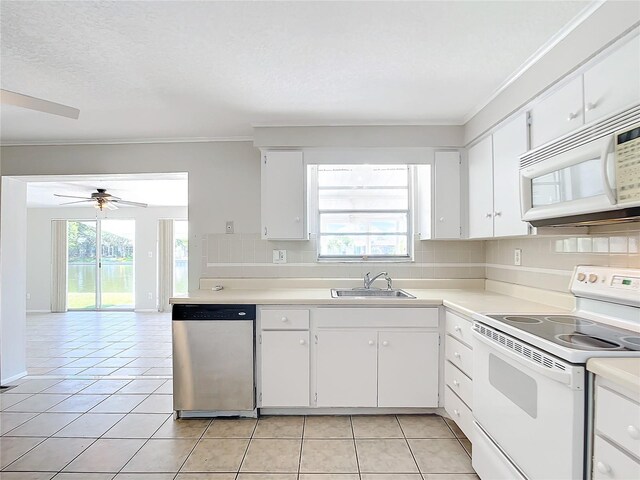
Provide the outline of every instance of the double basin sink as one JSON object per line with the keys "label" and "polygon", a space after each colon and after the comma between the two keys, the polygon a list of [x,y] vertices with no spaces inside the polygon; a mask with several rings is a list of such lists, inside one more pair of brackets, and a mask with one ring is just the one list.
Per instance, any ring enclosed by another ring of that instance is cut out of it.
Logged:
{"label": "double basin sink", "polygon": [[416,297],[400,289],[393,289],[387,290],[371,288],[370,289],[358,288],[351,289],[331,289],[331,298],[402,298],[415,299]]}

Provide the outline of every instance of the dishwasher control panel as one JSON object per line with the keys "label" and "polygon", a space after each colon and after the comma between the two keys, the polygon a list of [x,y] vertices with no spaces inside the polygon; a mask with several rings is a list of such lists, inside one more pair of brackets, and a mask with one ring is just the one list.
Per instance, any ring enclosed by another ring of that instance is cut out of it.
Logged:
{"label": "dishwasher control panel", "polygon": [[225,321],[242,320],[256,320],[256,305],[216,304],[174,304],[172,310],[172,320],[176,321],[199,320],[221,320]]}

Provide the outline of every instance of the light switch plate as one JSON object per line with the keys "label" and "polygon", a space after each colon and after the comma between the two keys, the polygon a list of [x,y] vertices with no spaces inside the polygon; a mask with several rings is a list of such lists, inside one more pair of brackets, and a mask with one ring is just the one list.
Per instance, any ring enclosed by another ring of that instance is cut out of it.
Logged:
{"label": "light switch plate", "polygon": [[273,263],[287,263],[286,254],[286,250],[273,250]]}
{"label": "light switch plate", "polygon": [[226,221],[225,233],[229,234],[233,234],[234,232],[234,222],[232,221]]}
{"label": "light switch plate", "polygon": [[514,249],[514,265],[519,266],[521,266],[522,262],[522,250],[518,248]]}

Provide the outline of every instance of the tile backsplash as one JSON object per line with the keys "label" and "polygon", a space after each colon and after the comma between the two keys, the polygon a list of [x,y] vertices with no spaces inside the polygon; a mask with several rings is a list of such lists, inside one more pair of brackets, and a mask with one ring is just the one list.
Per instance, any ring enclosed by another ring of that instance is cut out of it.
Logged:
{"label": "tile backsplash", "polygon": [[[591,228],[588,234],[547,235],[487,240],[414,241],[414,260],[409,262],[316,262],[316,242],[314,234],[308,241],[263,241],[258,234],[210,234],[203,237],[202,277],[218,278],[362,278],[366,272],[388,271],[392,278],[423,278],[427,279],[460,278],[488,279],[563,292],[567,292],[571,274],[575,265],[584,264],[640,268],[640,222]],[[272,264],[272,250],[287,250],[287,264]],[[522,249],[522,265],[514,266],[514,249]]]}
{"label": "tile backsplash", "polygon": [[[553,290],[567,292],[573,268],[578,264],[640,268],[640,224],[635,222],[628,224],[592,227],[587,235],[536,236],[508,239],[491,240],[486,242],[486,278],[500,281]],[[514,251],[517,247],[522,250],[522,266],[514,266]]]}
{"label": "tile backsplash", "polygon": [[[272,241],[262,240],[259,234],[208,234],[203,239],[202,276],[224,278],[283,278],[302,277],[331,278],[362,278],[366,272],[387,271],[392,278],[485,278],[485,246],[483,241],[421,241],[415,238],[414,257],[413,261],[399,262],[353,262],[317,261],[316,239],[314,234],[308,241]],[[272,263],[272,250],[286,250],[287,264],[276,264]]]}

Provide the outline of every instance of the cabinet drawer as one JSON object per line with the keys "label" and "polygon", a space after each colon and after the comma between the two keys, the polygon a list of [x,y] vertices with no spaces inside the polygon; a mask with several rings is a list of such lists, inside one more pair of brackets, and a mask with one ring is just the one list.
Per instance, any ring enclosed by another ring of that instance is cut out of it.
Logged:
{"label": "cabinet drawer", "polygon": [[449,361],[445,361],[445,383],[455,392],[456,392],[466,405],[472,408],[473,388],[472,380],[463,373],[451,363]]}
{"label": "cabinet drawer", "polygon": [[309,310],[303,309],[266,309],[261,311],[261,328],[264,330],[287,330],[292,329],[301,330],[305,330],[309,329]]}
{"label": "cabinet drawer", "polygon": [[472,322],[462,317],[451,312],[447,311],[446,314],[446,332],[453,337],[470,346],[472,345]]}
{"label": "cabinet drawer", "polygon": [[445,387],[445,409],[450,416],[456,423],[467,437],[473,442],[473,416],[472,412],[464,403],[449,387]]}
{"label": "cabinet drawer", "polygon": [[450,336],[446,334],[445,347],[446,353],[445,358],[451,362],[452,364],[456,366],[471,378],[472,378],[473,366],[473,353],[472,349]]}
{"label": "cabinet drawer", "polygon": [[593,480],[608,480],[612,479],[623,480],[630,480],[640,478],[640,464],[601,437],[596,435],[594,441],[593,470]]}
{"label": "cabinet drawer", "polygon": [[596,418],[595,422],[596,430],[636,455],[640,458],[640,405],[629,399],[598,385],[596,392]]}

